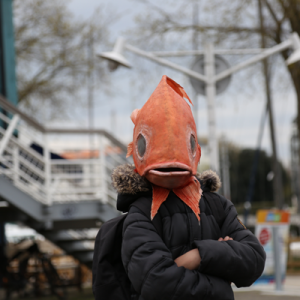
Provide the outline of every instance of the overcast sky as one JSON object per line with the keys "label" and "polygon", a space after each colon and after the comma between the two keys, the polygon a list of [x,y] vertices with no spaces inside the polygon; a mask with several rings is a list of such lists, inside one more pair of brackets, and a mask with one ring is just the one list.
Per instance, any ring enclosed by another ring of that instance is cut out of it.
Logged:
{"label": "overcast sky", "polygon": [[[184,87],[194,102],[197,101],[188,80],[184,75],[166,68],[157,68],[151,62],[149,72],[155,72],[156,82],[145,83],[146,88],[137,96],[130,88],[132,80],[136,80],[135,73],[135,63],[130,55],[132,70],[124,69],[117,70],[111,77],[112,87],[116,92],[111,97],[100,92],[95,93],[95,127],[104,128],[112,132],[125,143],[131,142],[132,128],[130,117],[131,111],[135,108],[140,108],[147,100],[151,93],[155,88],[164,74],[172,78]],[[242,146],[255,148],[258,134],[260,120],[265,104],[265,97],[262,89],[255,89],[251,92],[251,84],[259,85],[260,83],[247,78],[247,73],[241,72],[233,76],[229,88],[216,99],[217,106],[216,110],[218,135],[225,135],[229,140]],[[296,98],[292,86],[286,84],[287,79],[282,83],[282,76],[288,78],[289,74],[283,69],[285,68],[274,68],[274,77],[272,88],[276,126],[276,131],[279,157],[283,160],[285,164],[289,164],[290,154],[290,141],[292,122],[296,115]],[[85,19],[89,18],[96,8],[100,6],[107,12],[112,11],[116,12],[120,17],[110,28],[112,42],[129,29],[135,27],[134,17],[138,14],[144,14],[146,8],[143,4],[130,0],[69,0],[69,9],[77,16]],[[205,98],[201,96],[198,99],[197,123],[199,136],[207,136],[207,115]],[[270,154],[270,138],[268,124],[265,129],[263,140],[263,148]],[[87,126],[87,119],[84,114],[76,120],[83,126]],[[275,74],[280,69],[280,74]]]}

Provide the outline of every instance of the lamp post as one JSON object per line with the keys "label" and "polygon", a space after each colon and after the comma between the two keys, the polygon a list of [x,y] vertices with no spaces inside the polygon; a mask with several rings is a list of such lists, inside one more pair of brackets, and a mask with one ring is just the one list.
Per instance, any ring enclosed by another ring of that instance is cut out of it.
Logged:
{"label": "lamp post", "polygon": [[[112,52],[105,52],[98,55],[100,57],[109,60],[109,66],[111,70],[115,70],[120,65],[131,68],[130,64],[122,54],[124,50],[128,51],[164,66],[176,70],[205,84],[205,92],[207,100],[208,118],[210,165],[213,170],[219,173],[219,146],[216,132],[215,107],[216,83],[226,78],[232,74],[240,70],[258,62],[272,55],[280,52],[289,48],[294,50],[286,62],[288,65],[296,62],[300,60],[300,40],[297,33],[293,33],[287,40],[270,48],[260,49],[214,49],[213,44],[207,44],[204,50],[157,52],[150,52],[144,51],[127,43],[123,38],[118,38]],[[196,55],[204,55],[205,74],[202,74],[174,63],[162,57],[179,56],[194,56]],[[245,55],[254,54],[254,56],[223,71],[217,74],[215,71],[215,55],[225,55],[227,54]]]}

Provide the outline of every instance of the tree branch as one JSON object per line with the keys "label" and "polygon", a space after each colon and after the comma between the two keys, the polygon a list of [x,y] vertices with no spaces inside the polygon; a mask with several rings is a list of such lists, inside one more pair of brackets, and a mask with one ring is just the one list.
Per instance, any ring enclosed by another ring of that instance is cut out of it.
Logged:
{"label": "tree branch", "polygon": [[277,25],[277,27],[280,27],[283,20],[284,19],[279,20],[277,17],[275,12],[272,7],[269,3],[268,0],[263,0],[264,5],[265,4],[269,11],[273,19]]}

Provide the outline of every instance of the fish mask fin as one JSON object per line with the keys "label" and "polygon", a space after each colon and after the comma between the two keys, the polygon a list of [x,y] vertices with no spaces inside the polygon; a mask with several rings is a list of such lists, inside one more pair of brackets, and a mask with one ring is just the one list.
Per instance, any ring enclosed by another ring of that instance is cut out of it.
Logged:
{"label": "fish mask fin", "polygon": [[133,142],[130,142],[127,147],[127,153],[126,158],[127,158],[133,154]]}
{"label": "fish mask fin", "polygon": [[134,111],[132,112],[130,117],[133,123],[136,124],[136,120],[139,112],[141,110],[139,109],[134,109],[136,110],[132,110]]}
{"label": "fish mask fin", "polygon": [[171,79],[167,77],[167,84],[177,93],[182,97],[187,99],[193,107],[193,104],[191,100],[188,96],[183,88],[184,87],[182,87],[177,83]]}
{"label": "fish mask fin", "polygon": [[171,190],[158,186],[152,184],[152,192],[153,190],[152,196],[151,215],[151,220],[153,220],[153,219],[157,213],[161,205],[167,198]]}
{"label": "fish mask fin", "polygon": [[202,194],[202,190],[199,182],[195,177],[191,177],[190,181],[188,185],[182,188],[173,189],[173,192],[187,205],[191,208],[198,220],[199,223],[200,221],[200,211],[199,202],[201,198]]}

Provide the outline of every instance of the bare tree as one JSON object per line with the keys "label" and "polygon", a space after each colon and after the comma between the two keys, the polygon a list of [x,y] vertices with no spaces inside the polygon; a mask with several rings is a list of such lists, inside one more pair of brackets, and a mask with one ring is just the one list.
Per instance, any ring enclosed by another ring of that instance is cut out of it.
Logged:
{"label": "bare tree", "polygon": [[[171,47],[183,49],[190,46],[192,43],[186,43],[187,39],[191,40],[192,34],[196,31],[200,33],[202,40],[210,40],[217,44],[230,46],[233,42],[236,47],[243,46],[260,47],[260,43],[262,32],[257,11],[257,0],[242,1],[238,0],[229,1],[217,0],[212,0],[208,1],[204,0],[177,1],[176,5],[170,3],[168,10],[163,9],[159,6],[153,4],[153,1],[144,1],[149,7],[147,16],[137,16],[138,27],[138,31],[135,32],[136,40],[141,42],[141,37],[143,37],[143,44],[150,48],[154,45],[160,44],[161,48],[166,40]],[[264,25],[264,35],[266,39],[266,46],[270,47],[285,40],[292,32],[297,32],[300,36],[300,0],[262,0],[263,17]],[[300,63],[298,62],[288,67],[297,97],[298,132],[300,132]],[[195,2],[199,3],[200,10],[199,25],[193,24],[191,10]],[[285,60],[289,55],[291,50],[286,50],[280,54]]]}
{"label": "bare tree", "polygon": [[17,73],[19,106],[40,119],[50,119],[65,116],[70,104],[80,105],[79,90],[86,85],[91,72],[100,76],[102,83],[105,78],[104,65],[98,62],[92,63],[88,53],[89,46],[98,47],[102,44],[107,44],[108,28],[111,19],[106,18],[100,10],[96,11],[92,18],[86,21],[76,19],[67,8],[65,1],[54,0],[50,1],[38,0],[14,0],[15,43],[17,62]]}

